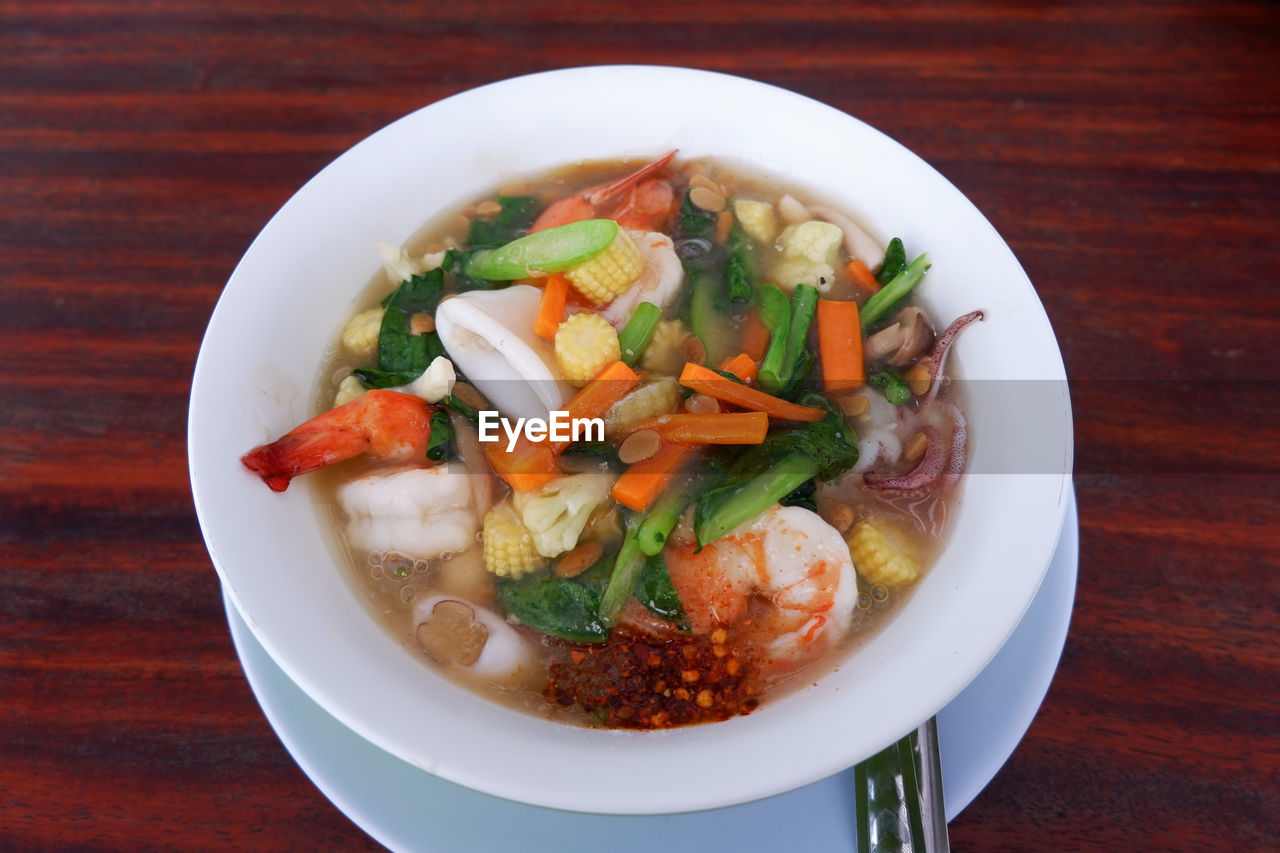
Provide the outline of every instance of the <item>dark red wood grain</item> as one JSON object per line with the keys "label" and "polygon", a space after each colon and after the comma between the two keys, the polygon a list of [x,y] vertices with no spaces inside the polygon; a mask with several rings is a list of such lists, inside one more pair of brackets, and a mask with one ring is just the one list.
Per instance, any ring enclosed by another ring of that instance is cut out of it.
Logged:
{"label": "dark red wood grain", "polygon": [[1056,326],[1073,386],[1081,531],[1080,588],[1063,662],[1042,711],[1006,768],[950,829],[956,850],[1262,850],[1280,847],[1280,532],[1280,247],[1280,11],[1266,2],[845,3],[698,2],[493,3],[8,2],[0,10],[0,850],[378,849],[299,772],[258,710],[231,646],[217,584],[191,506],[185,454],[186,395],[202,332],[225,280],[257,231],[296,188],[344,149],[401,114],[475,85],[546,68],[622,61],[690,65],[741,74],[808,94],[867,120],[929,160],[983,210],[1022,260]]}

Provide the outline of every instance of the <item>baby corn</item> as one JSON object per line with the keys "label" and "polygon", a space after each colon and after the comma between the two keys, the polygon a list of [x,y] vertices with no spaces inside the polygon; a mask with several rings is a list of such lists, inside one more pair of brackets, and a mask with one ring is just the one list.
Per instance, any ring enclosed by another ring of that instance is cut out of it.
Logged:
{"label": "baby corn", "polygon": [[645,261],[642,253],[626,230],[620,228],[615,239],[603,252],[586,262],[568,270],[564,273],[579,293],[593,304],[602,305],[610,302],[629,287],[640,275],[644,268]]}

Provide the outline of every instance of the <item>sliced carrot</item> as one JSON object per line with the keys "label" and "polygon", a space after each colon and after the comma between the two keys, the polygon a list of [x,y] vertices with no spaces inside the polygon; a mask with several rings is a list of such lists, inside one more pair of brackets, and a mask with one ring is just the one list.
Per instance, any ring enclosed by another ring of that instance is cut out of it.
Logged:
{"label": "sliced carrot", "polygon": [[816,422],[824,418],[827,412],[820,408],[795,404],[754,388],[730,380],[710,369],[692,362],[687,362],[679,380],[681,384],[693,390],[738,407],[763,412],[774,418],[810,422]]}
{"label": "sliced carrot", "polygon": [[527,491],[538,487],[558,476],[555,454],[549,444],[532,442],[521,436],[509,452],[503,441],[486,443],[484,452],[495,473],[516,491]]}
{"label": "sliced carrot", "polygon": [[873,294],[881,289],[881,285],[864,262],[854,258],[845,266],[845,270],[854,283],[869,294]]}
{"label": "sliced carrot", "polygon": [[564,319],[565,308],[570,286],[569,280],[561,274],[554,274],[545,279],[539,311],[534,326],[537,335],[547,340],[553,340],[560,324]]}
{"label": "sliced carrot", "polygon": [[649,458],[634,464],[618,478],[612,489],[612,496],[617,502],[637,511],[647,508],[657,496],[661,494],[671,480],[678,476],[685,461],[695,451],[694,447],[672,443],[664,443],[657,453]]}
{"label": "sliced carrot", "polygon": [[604,368],[567,403],[566,410],[571,418],[585,418],[602,417],[611,406],[631,391],[640,379],[632,368],[619,359]]}
{"label": "sliced carrot", "polygon": [[819,299],[816,312],[820,361],[822,368],[824,389],[829,392],[840,392],[860,388],[864,382],[863,348],[858,306],[855,302]]}
{"label": "sliced carrot", "polygon": [[624,427],[622,432],[631,433],[643,430],[652,430],[667,441],[685,444],[753,445],[763,442],[767,434],[769,423],[768,415],[764,412],[753,411],[749,412],[702,414],[682,413],[662,415],[644,419]]}
{"label": "sliced carrot", "polygon": [[745,316],[741,331],[741,345],[746,355],[756,362],[764,358],[771,336],[769,330],[761,321],[758,310],[753,308]]}
{"label": "sliced carrot", "polygon": [[[606,366],[566,404],[565,409],[571,422],[580,419],[602,418],[613,405],[629,393],[639,381],[638,375],[625,362],[618,360]],[[562,453],[572,442],[560,441],[549,445],[556,454]]]}
{"label": "sliced carrot", "polygon": [[757,363],[746,353],[742,353],[726,359],[718,366],[719,370],[732,373],[745,382],[749,383],[754,381],[758,370]]}

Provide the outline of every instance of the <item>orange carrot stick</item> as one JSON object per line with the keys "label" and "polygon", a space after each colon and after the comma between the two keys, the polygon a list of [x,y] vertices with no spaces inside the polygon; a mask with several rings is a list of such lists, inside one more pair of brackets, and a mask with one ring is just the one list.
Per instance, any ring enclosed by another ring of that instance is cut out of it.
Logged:
{"label": "orange carrot stick", "polygon": [[692,362],[687,362],[679,380],[681,384],[695,391],[738,407],[767,413],[772,418],[809,422],[816,422],[824,418],[827,412],[819,408],[795,404],[754,388],[735,382],[720,375],[710,369]]}
{"label": "orange carrot stick", "polygon": [[497,475],[509,484],[516,491],[525,491],[536,488],[558,476],[555,454],[549,445],[539,442],[532,442],[521,436],[509,452],[502,441],[486,443],[484,450],[487,459]]}
{"label": "orange carrot stick", "polygon": [[[606,366],[566,404],[565,410],[571,420],[581,419],[602,418],[613,405],[629,393],[639,381],[639,377],[625,362],[618,360]],[[562,453],[571,442],[552,442],[550,446],[556,454]]]}
{"label": "orange carrot stick", "polygon": [[732,373],[745,382],[750,383],[754,381],[758,370],[757,363],[746,353],[742,353],[726,359],[718,366],[719,370]]}
{"label": "orange carrot stick", "polygon": [[569,280],[561,274],[553,274],[547,278],[544,286],[538,314],[535,323],[535,331],[538,336],[552,341],[560,324],[563,320],[570,284]]}
{"label": "orange carrot stick", "polygon": [[625,427],[620,431],[627,434],[642,430],[653,430],[666,441],[687,444],[753,445],[763,442],[767,434],[769,423],[768,415],[764,412],[753,411],[749,412],[705,414],[681,413],[663,415],[646,418]]}
{"label": "orange carrot stick", "polygon": [[669,482],[677,476],[687,458],[695,452],[695,448],[686,445],[671,443],[662,446],[655,455],[634,464],[618,478],[612,489],[612,496],[617,502],[637,511],[647,508],[657,496],[661,494]]}
{"label": "orange carrot stick", "polygon": [[754,361],[758,362],[763,359],[770,341],[770,332],[760,319],[759,311],[753,308],[747,314],[743,321],[741,333],[741,345],[746,355]]}
{"label": "orange carrot stick", "polygon": [[638,382],[640,377],[624,362],[618,359],[604,368],[567,403],[566,410],[571,418],[581,418],[602,417],[611,406],[631,391]]}
{"label": "orange carrot stick", "polygon": [[822,367],[824,389],[829,392],[840,392],[860,388],[864,382],[863,348],[858,306],[855,302],[819,299],[816,311],[820,362]]}
{"label": "orange carrot stick", "polygon": [[854,258],[845,266],[845,270],[854,283],[869,294],[873,294],[881,289],[881,285],[864,262]]}

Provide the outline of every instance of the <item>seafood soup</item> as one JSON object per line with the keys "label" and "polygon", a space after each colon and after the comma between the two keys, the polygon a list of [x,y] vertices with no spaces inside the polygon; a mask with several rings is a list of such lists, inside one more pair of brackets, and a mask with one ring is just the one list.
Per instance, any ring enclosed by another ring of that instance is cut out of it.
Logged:
{"label": "seafood soup", "polygon": [[605,727],[660,728],[728,719],[822,675],[899,606],[939,551],[967,454],[967,421],[943,370],[948,349],[962,328],[982,317],[930,318],[911,298],[930,267],[924,248],[881,241],[810,192],[728,161],[676,159],[674,152],[642,166],[624,162],[581,164],[505,187],[428,226],[405,247],[380,245],[383,268],[337,340],[313,419],[243,457],[243,464],[279,492],[297,475],[313,472],[356,586],[381,621],[414,654],[483,694],[532,713]]}

